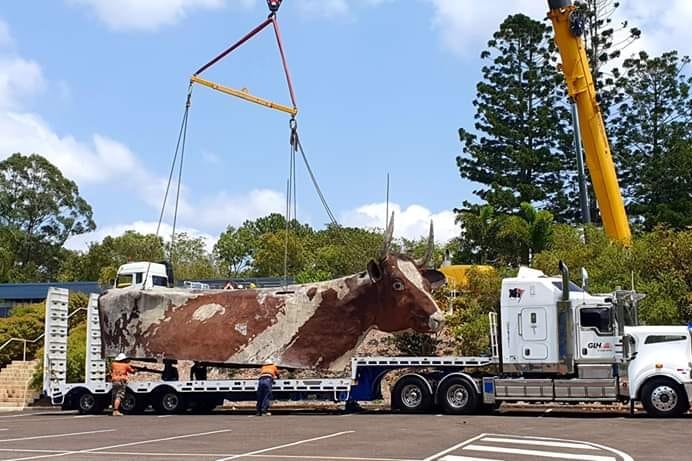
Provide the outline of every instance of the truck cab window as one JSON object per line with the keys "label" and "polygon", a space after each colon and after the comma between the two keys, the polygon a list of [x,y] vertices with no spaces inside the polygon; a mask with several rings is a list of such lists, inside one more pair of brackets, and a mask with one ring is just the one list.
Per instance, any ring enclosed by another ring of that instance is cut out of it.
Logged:
{"label": "truck cab window", "polygon": [[116,288],[122,288],[131,286],[133,278],[132,274],[121,274],[117,276],[115,284]]}
{"label": "truck cab window", "polygon": [[134,275],[136,276],[135,283],[139,284],[142,283],[143,279],[143,273],[139,272]]}
{"label": "truck cab window", "polygon": [[682,335],[649,335],[645,340],[645,344],[651,344],[662,343],[667,342],[682,341],[686,340],[686,336]]}
{"label": "truck cab window", "polygon": [[609,308],[604,307],[602,308],[582,308],[580,311],[580,324],[582,328],[593,328],[600,334],[612,334],[613,331],[610,313],[611,312]]}
{"label": "truck cab window", "polygon": [[[584,292],[584,290],[573,282],[571,280],[568,285],[570,293],[571,292]],[[558,290],[562,291],[563,285],[562,281],[553,281],[552,283]]]}
{"label": "truck cab window", "polygon": [[153,286],[157,286],[166,287],[168,286],[166,277],[158,276],[153,276],[152,279]]}

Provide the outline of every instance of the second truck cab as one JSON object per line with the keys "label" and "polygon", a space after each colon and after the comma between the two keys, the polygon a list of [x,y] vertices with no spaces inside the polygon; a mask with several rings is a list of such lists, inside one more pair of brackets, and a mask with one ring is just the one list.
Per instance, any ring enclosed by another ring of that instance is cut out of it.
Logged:
{"label": "second truck cab", "polygon": [[148,262],[130,262],[120,266],[113,284],[113,288],[139,287],[141,288],[166,287],[171,286],[173,281],[170,266],[167,262],[158,263]]}

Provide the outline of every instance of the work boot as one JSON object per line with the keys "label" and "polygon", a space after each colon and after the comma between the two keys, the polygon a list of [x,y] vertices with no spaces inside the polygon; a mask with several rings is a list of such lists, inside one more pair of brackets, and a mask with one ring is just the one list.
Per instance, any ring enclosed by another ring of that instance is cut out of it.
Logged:
{"label": "work boot", "polygon": [[263,414],[266,416],[271,416],[271,412],[268,411]]}
{"label": "work boot", "polygon": [[123,415],[120,411],[116,410],[114,410],[112,414],[114,416],[123,416]]}

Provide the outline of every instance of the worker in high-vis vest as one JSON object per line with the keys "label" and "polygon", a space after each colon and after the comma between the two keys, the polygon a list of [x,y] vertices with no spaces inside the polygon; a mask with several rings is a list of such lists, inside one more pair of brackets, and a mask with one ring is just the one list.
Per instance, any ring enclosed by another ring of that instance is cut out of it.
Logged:
{"label": "worker in high-vis vest", "polygon": [[112,398],[113,411],[112,414],[115,416],[122,416],[120,409],[121,403],[125,396],[127,385],[129,375],[136,372],[136,368],[130,365],[128,358],[124,353],[119,353],[114,359],[111,365]]}
{"label": "worker in high-vis vest", "polygon": [[278,369],[271,359],[266,359],[261,369],[258,381],[257,394],[257,407],[256,405],[257,416],[265,415],[270,416],[269,408],[270,408],[272,396],[272,388],[274,380],[279,377],[279,373]]}

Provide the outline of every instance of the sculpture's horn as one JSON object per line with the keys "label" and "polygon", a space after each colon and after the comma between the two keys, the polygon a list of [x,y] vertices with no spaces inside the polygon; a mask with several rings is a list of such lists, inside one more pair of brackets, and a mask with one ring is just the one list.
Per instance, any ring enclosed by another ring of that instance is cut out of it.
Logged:
{"label": "sculpture's horn", "polygon": [[384,237],[384,241],[382,251],[382,255],[383,259],[388,254],[389,250],[393,237],[394,216],[394,212],[392,212],[385,231]]}
{"label": "sculpture's horn", "polygon": [[428,265],[433,253],[434,247],[434,237],[433,222],[431,219],[427,246],[424,255],[420,260],[416,260],[416,264],[419,268],[423,268]]}

